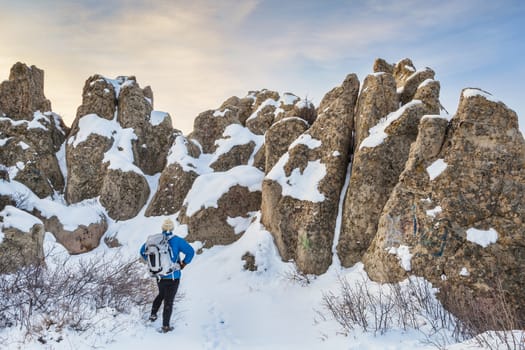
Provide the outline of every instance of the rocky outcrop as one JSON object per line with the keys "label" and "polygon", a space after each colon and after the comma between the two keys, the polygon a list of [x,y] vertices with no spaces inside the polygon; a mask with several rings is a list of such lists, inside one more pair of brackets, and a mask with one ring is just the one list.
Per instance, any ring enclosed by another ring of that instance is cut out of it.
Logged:
{"label": "rocky outcrop", "polygon": [[150,193],[149,185],[143,175],[133,171],[123,171],[119,169],[109,169],[104,179],[103,184],[101,189],[100,202],[106,209],[109,216],[115,220],[125,220],[130,219],[136,216],[146,203]]}
{"label": "rocky outcrop", "polygon": [[399,104],[395,79],[391,74],[379,72],[367,76],[364,81],[362,90],[359,96],[355,113],[355,125],[354,148],[357,149],[361,143],[369,134],[369,129],[377,124],[379,121],[390,113],[398,109]]}
{"label": "rocky outcrop", "polygon": [[44,72],[34,66],[29,67],[23,63],[17,62],[10,70],[9,80],[5,81],[0,84],[0,112],[2,112],[14,120],[33,120],[33,116],[34,112],[39,111],[42,113],[51,111],[51,104],[44,94]]}
{"label": "rocky outcrop", "polygon": [[98,247],[100,243],[100,241],[107,229],[107,220],[104,216],[100,216],[100,221],[86,224],[81,224],[73,229],[66,229],[59,219],[54,215],[49,218],[45,217],[38,211],[34,214],[41,219],[44,224],[45,230],[53,233],[58,243],[59,243],[67,249],[68,253],[74,255],[88,252]]}
{"label": "rocky outcrop", "polygon": [[355,75],[349,75],[340,87],[333,89],[321,102],[318,116],[313,125],[290,145],[287,151],[264,179],[262,194],[262,222],[273,235],[281,256],[285,261],[293,259],[300,270],[306,273],[320,274],[327,270],[332,260],[332,247],[340,193],[346,174],[351,146],[351,136],[353,128],[353,113],[359,90],[359,81]]}
{"label": "rocky outcrop", "polygon": [[146,216],[151,216],[170,215],[179,211],[182,206],[184,199],[191,188],[200,171],[198,167],[199,163],[198,159],[201,153],[198,147],[182,135],[177,136],[169,153],[166,167],[161,174],[156,192],[145,213]]}
{"label": "rocky outcrop", "polygon": [[66,149],[66,154],[68,173],[68,177],[66,189],[66,200],[71,204],[81,202],[82,200],[96,197],[100,194],[104,178],[107,171],[107,163],[103,163],[105,153],[111,149],[112,144],[112,140],[108,137],[101,135],[91,134],[85,139],[78,143],[75,142],[74,138],[69,139]]}
{"label": "rocky outcrop", "polygon": [[[449,308],[462,313],[453,306],[462,305],[473,306],[472,300],[485,300],[487,305],[497,305],[502,291],[517,315],[525,315],[524,293],[522,289],[525,241],[525,196],[525,142],[518,128],[517,115],[500,102],[494,101],[489,94],[473,89],[465,89],[462,94],[456,116],[450,122],[436,117],[425,117],[420,125],[418,138],[411,148],[407,164],[382,213],[376,236],[364,258],[365,268],[372,279],[383,281],[398,281],[410,273],[424,277],[448,293],[444,301]],[[503,311],[494,309],[495,313]]]}
{"label": "rocky outcrop", "polygon": [[29,67],[18,62],[11,70],[10,79],[0,84],[0,162],[6,171],[10,180],[15,180],[24,184],[41,198],[49,196],[55,192],[62,192],[64,188],[64,179],[56,155],[64,141],[68,129],[58,115],[49,111],[50,105],[43,92],[43,71],[33,66]]}
{"label": "rocky outcrop", "polygon": [[153,110],[153,96],[150,88],[141,89],[134,77],[119,77],[114,80],[95,75],[85,83],[83,99],[67,143],[66,152],[68,168],[68,181],[66,191],[66,198],[70,204],[98,196],[112,218],[118,220],[128,219],[137,215],[148,199],[150,191],[145,175],[152,175],[164,169],[168,152],[175,137],[179,132],[173,130],[169,114]]}
{"label": "rocky outcrop", "polygon": [[[398,103],[394,94],[394,77],[388,73],[376,73],[369,77],[368,90],[362,91],[357,109],[356,121],[360,124],[356,125],[357,148],[354,154],[350,183],[345,197],[340,238],[337,249],[341,261],[344,266],[350,266],[360,261],[375,235],[380,214],[407,161],[410,145],[417,138],[419,121],[423,115],[439,113],[439,83],[434,81],[423,84],[420,93],[414,93],[423,100],[414,99],[393,112],[388,111]],[[367,118],[376,123],[368,132],[364,130],[371,126]],[[388,102],[377,102],[382,99]],[[368,136],[360,140],[363,135]]]}
{"label": "rocky outcrop", "polygon": [[188,235],[186,239],[190,241],[201,241],[205,247],[229,244],[237,240],[246,229],[261,205],[261,182],[264,174],[259,170],[250,166],[238,166],[226,172],[209,173],[201,176],[196,179],[192,188],[186,197],[185,203],[181,209],[178,219],[180,223],[188,225]]}
{"label": "rocky outcrop", "polygon": [[[0,274],[13,272],[24,266],[43,263],[44,259],[43,243],[45,231],[43,224],[29,214],[22,212],[21,210],[11,206],[6,206],[0,213],[0,217],[2,220],[0,231]],[[20,223],[11,222],[10,217],[13,216],[24,217],[24,222],[21,227]]]}
{"label": "rocky outcrop", "polygon": [[309,126],[307,121],[301,118],[295,117],[289,117],[281,120],[270,127],[265,134],[265,168],[268,173],[278,161],[284,153],[286,153],[291,143],[307,130]]}

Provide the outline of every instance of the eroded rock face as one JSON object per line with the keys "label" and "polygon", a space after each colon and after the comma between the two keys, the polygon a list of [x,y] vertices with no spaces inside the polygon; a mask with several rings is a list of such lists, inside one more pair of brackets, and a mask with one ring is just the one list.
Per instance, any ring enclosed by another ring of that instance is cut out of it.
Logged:
{"label": "eroded rock face", "polygon": [[107,163],[102,162],[105,154],[111,147],[113,142],[110,138],[100,135],[94,134],[90,134],[86,140],[76,144],[74,139],[70,138],[66,148],[66,156],[68,168],[68,179],[66,189],[66,200],[71,204],[80,202],[85,199],[97,197],[101,192],[103,181],[107,171]]}
{"label": "eroded rock face", "polygon": [[179,211],[182,206],[183,201],[199,174],[198,163],[198,159],[201,154],[199,148],[184,136],[178,135],[170,151],[168,159],[168,164],[161,174],[156,192],[145,213],[146,216],[151,216],[170,215]]}
{"label": "eroded rock face", "polygon": [[[11,215],[13,211],[21,211],[13,207],[7,206],[0,214],[3,223],[0,228],[3,234],[3,238],[0,242],[0,273],[9,273],[20,269],[20,267],[43,263],[44,259],[43,243],[45,231],[42,223],[35,218],[29,219],[28,228],[28,233],[19,228],[11,225],[5,217]],[[24,215],[29,217],[29,213]],[[30,222],[34,222],[32,226]]]}
{"label": "eroded rock face", "polygon": [[455,308],[462,303],[472,307],[470,300],[486,300],[488,305],[497,305],[497,292],[500,287],[518,315],[525,315],[525,308],[522,282],[525,276],[523,271],[525,244],[525,208],[524,204],[525,178],[525,143],[518,128],[517,115],[502,103],[491,101],[491,97],[478,90],[468,89],[463,91],[457,113],[450,123],[441,118],[425,118],[421,125],[417,141],[413,144],[407,164],[381,216],[377,234],[364,258],[365,268],[372,279],[386,281],[398,281],[409,273],[424,277],[448,293],[444,299],[445,305],[461,316],[462,311]]}
{"label": "eroded rock face", "polygon": [[[359,81],[355,75],[349,75],[340,87],[334,89],[322,100],[319,114],[313,125],[293,143],[265,178],[263,183],[261,211],[262,215],[262,222],[272,234],[283,260],[294,259],[302,272],[319,274],[326,271],[332,260],[331,252],[340,193],[346,175],[351,145],[351,135],[353,128],[353,113],[359,89]],[[308,191],[300,190],[307,185]]]}
{"label": "eroded rock face", "polygon": [[398,109],[399,103],[398,99],[396,83],[393,75],[386,73],[375,73],[367,76],[363,84],[362,92],[359,96],[355,113],[355,136],[354,147],[357,149],[362,141],[369,135],[369,129],[377,124],[381,118]]}
{"label": "eroded rock face", "polygon": [[295,140],[308,129],[309,125],[305,120],[297,117],[289,117],[281,120],[268,129],[265,135],[265,165],[264,169],[269,172],[287,150],[294,140]]}
{"label": "eroded rock face", "polygon": [[9,80],[5,81],[0,84],[0,111],[7,115],[14,120],[32,120],[34,112],[39,111],[42,113],[51,111],[51,104],[44,94],[44,72],[34,66],[29,67],[22,63],[18,62],[11,68]]}
{"label": "eroded rock face", "polygon": [[104,119],[111,120],[114,118],[117,105],[117,95],[115,89],[115,85],[110,81],[102,76],[97,74],[89,78],[85,83],[82,95],[82,104],[78,108],[76,118],[72,126],[72,134],[77,132],[76,127],[80,117],[90,114],[95,114]]}
{"label": "eroded rock face", "polygon": [[0,86],[0,137],[2,145],[0,149],[0,161],[8,175],[8,180],[15,180],[21,182],[42,198],[51,195],[54,191],[62,192],[64,188],[64,180],[56,155],[65,139],[68,129],[58,115],[49,111],[50,105],[43,92],[43,72],[34,66],[30,68],[18,62],[11,70],[10,80],[3,82]]}
{"label": "eroded rock face", "polygon": [[255,214],[261,206],[261,198],[260,185],[263,175],[262,171],[250,166],[239,166],[226,172],[212,173],[200,176],[195,182],[193,187],[186,197],[192,198],[191,205],[186,201],[181,209],[178,219],[182,224],[188,225],[188,234],[186,239],[190,241],[201,241],[206,248],[215,245],[229,244],[240,238]]}
{"label": "eroded rock face", "polygon": [[144,176],[133,171],[123,171],[119,169],[109,169],[104,178],[103,184],[101,189],[100,202],[107,210],[110,217],[116,220],[126,220],[135,217],[146,203],[150,193],[149,186]]}
{"label": "eroded rock face", "polygon": [[[387,200],[396,184],[408,158],[410,145],[417,138],[419,121],[423,115],[439,113],[439,82],[426,82],[415,95],[421,96],[422,100],[412,100],[393,112],[388,111],[397,104],[397,99],[392,96],[394,79],[389,73],[380,73],[372,76],[369,92],[363,90],[364,97],[359,101],[365,101],[356,109],[359,113],[360,129],[356,129],[358,147],[354,152],[350,182],[344,202],[340,240],[337,247],[338,254],[343,266],[350,266],[361,260],[362,256],[369,246],[376,233],[379,217]],[[370,130],[370,134],[361,140],[359,138],[368,126],[373,126]],[[377,85],[376,78],[382,76],[381,82],[388,82],[386,89],[383,83]],[[380,98],[388,99],[388,103],[376,102]],[[376,124],[370,125],[367,118],[371,118]],[[406,70],[410,72],[414,70],[411,64]],[[371,100],[368,99],[367,94],[375,97]],[[371,102],[372,107],[362,107]]]}
{"label": "eroded rock face", "polygon": [[69,254],[75,255],[88,252],[98,247],[103,236],[107,229],[107,219],[103,216],[101,216],[99,221],[87,224],[81,224],[77,227],[71,230],[66,229],[57,217],[56,215],[49,218],[42,216],[40,212],[36,211],[35,215],[39,217],[43,221],[46,231],[52,232],[58,243],[65,247]]}
{"label": "eroded rock face", "polygon": [[134,77],[121,77],[109,79],[96,75],[87,80],[84,88],[83,99],[67,143],[66,152],[68,168],[68,182],[66,192],[66,198],[70,204],[98,196],[112,218],[117,220],[128,219],[137,215],[146,202],[151,191],[144,176],[156,174],[164,169],[168,152],[174,139],[180,132],[173,130],[169,114],[153,110],[153,95],[150,87],[141,89]]}

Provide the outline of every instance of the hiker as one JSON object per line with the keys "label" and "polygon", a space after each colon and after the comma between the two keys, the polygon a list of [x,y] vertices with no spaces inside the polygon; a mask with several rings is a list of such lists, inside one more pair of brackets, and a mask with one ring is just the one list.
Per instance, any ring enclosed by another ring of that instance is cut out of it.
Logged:
{"label": "hiker", "polygon": [[[181,271],[185,266],[191,262],[194,255],[194,250],[184,239],[173,234],[174,225],[173,221],[168,218],[162,223],[162,237],[158,234],[149,237],[158,236],[170,245],[171,251],[171,259],[168,263],[173,265],[168,271],[172,271],[166,274],[152,274],[157,278],[158,294],[154,300],[152,306],[151,313],[149,320],[153,322],[157,319],[157,313],[162,303],[164,303],[162,326],[161,331],[165,333],[174,329],[170,325],[170,320],[172,312],[174,299],[179,286],[181,275]],[[150,240],[148,237],[148,241],[141,246],[140,251],[141,256],[150,264],[148,260],[150,257],[146,254]],[[182,251],[185,257],[181,260],[179,255]],[[163,261],[161,258],[157,260]]]}

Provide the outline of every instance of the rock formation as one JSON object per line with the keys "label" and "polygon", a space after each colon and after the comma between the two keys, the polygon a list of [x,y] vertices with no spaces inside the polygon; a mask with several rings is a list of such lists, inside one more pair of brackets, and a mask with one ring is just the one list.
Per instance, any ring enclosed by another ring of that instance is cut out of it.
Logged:
{"label": "rock formation", "polygon": [[129,219],[137,215],[146,202],[151,192],[145,176],[157,173],[164,169],[167,155],[176,134],[172,127],[170,116],[166,113],[153,111],[153,97],[150,87],[141,90],[134,77],[119,77],[113,80],[96,75],[88,79],[84,87],[82,104],[79,109],[67,142],[66,151],[68,170],[68,181],[66,189],[66,198],[70,204],[98,196],[112,218],[118,220]]}
{"label": "rock formation", "polygon": [[[393,64],[377,58],[360,91],[358,77],[350,73],[340,86],[328,91],[317,109],[307,100],[301,100],[298,96],[264,89],[226,100],[218,109],[205,111],[196,117],[193,132],[186,136],[173,128],[170,114],[154,111],[151,87],[141,88],[133,76],[108,79],[96,74],[86,81],[75,121],[69,131],[43,94],[43,71],[18,63],[12,68],[9,80],[0,84],[0,245],[0,255],[28,245],[27,251],[19,255],[30,264],[41,260],[43,231],[52,232],[71,254],[85,253],[97,247],[112,220],[127,220],[139,215],[153,216],[176,215],[180,224],[187,225],[189,241],[201,241],[203,248],[235,242],[260,213],[261,222],[272,235],[283,261],[294,261],[301,273],[322,274],[330,267],[335,253],[344,267],[362,261],[371,279],[382,282],[399,281],[411,274],[424,277],[440,288],[444,305],[461,317],[477,298],[490,307],[504,294],[522,320],[525,313],[525,295],[522,288],[525,247],[525,143],[514,112],[481,90],[464,89],[456,116],[441,115],[440,86],[431,68],[417,69],[409,58]],[[64,198],[69,211],[85,204],[94,208],[85,222],[68,222],[59,212]],[[22,210],[31,226],[18,227],[10,222],[10,214]],[[257,270],[253,255],[244,254],[247,270]],[[149,187],[158,176],[157,186]]]}
{"label": "rock formation", "polygon": [[525,210],[523,204],[525,185],[525,142],[519,130],[516,114],[502,103],[493,100],[490,95],[476,89],[465,89],[462,93],[457,113],[450,122],[439,117],[427,116],[421,123],[417,140],[411,147],[409,159],[399,181],[383,210],[376,235],[364,258],[366,270],[373,279],[383,281],[398,281],[410,273],[421,276],[447,291],[444,302],[452,310],[461,313],[467,310],[454,309],[460,305],[473,308],[472,300],[484,300],[489,305],[497,305],[500,288],[519,316],[525,314],[524,293],[522,289],[525,241]]}
{"label": "rock formation", "polygon": [[51,104],[44,94],[44,72],[34,66],[29,67],[23,63],[17,62],[11,69],[8,81],[5,81],[0,84],[0,111],[14,120],[25,120],[29,121],[33,120],[33,116],[36,111],[43,113],[51,111]]}
{"label": "rock formation", "polygon": [[[22,212],[21,210],[11,206],[7,206],[0,212],[0,216],[4,219],[0,227],[2,235],[0,237],[0,273],[9,273],[15,271],[22,266],[26,266],[34,264],[41,264],[44,260],[43,242],[45,233],[43,224],[29,214]],[[24,218],[24,227],[20,227],[20,223],[13,223],[8,219],[13,215],[22,215]]]}
{"label": "rock formation", "polygon": [[[367,84],[359,98],[356,117],[356,148],[354,152],[350,182],[346,195],[343,209],[341,234],[337,249],[343,266],[350,266],[358,262],[370,244],[376,233],[378,220],[383,208],[405,165],[411,144],[417,137],[419,120],[423,115],[439,113],[439,83],[433,80],[420,85],[413,100],[405,104],[401,108],[391,111],[398,103],[398,97],[395,92],[394,77],[390,73],[380,72],[367,77]],[[394,72],[409,68],[414,71],[413,66],[406,66],[406,61],[402,61],[393,68]],[[403,90],[404,86],[398,86],[396,90]],[[398,82],[405,82],[398,78]]]}
{"label": "rock formation", "polygon": [[29,188],[41,198],[49,196],[55,191],[63,192],[64,180],[56,155],[64,141],[68,130],[59,116],[50,111],[50,102],[44,97],[43,86],[43,71],[34,66],[28,67],[20,62],[12,67],[9,80],[0,84],[0,163],[7,172],[9,179],[19,181]]}
{"label": "rock formation", "polygon": [[274,236],[276,244],[283,260],[294,260],[302,272],[319,274],[325,272],[332,261],[332,247],[340,194],[346,175],[352,140],[351,136],[353,128],[353,114],[359,88],[359,81],[355,75],[349,75],[340,87],[333,89],[321,102],[317,119],[310,128],[294,141],[268,174],[263,182],[261,215],[263,224]]}

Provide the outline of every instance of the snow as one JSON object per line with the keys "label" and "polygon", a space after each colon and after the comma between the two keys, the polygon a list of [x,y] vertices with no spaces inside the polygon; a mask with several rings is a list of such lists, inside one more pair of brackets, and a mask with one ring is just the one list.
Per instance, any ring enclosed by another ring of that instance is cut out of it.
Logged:
{"label": "snow", "polygon": [[4,138],[0,139],[0,147],[1,147],[5,146],[10,139],[12,139],[12,137],[6,137],[8,138]]}
{"label": "snow", "polygon": [[96,134],[113,140],[111,147],[104,155],[103,162],[109,162],[108,169],[121,170],[124,172],[134,172],[143,175],[142,170],[133,164],[134,159],[132,145],[132,141],[138,139],[132,128],[122,128],[116,120],[116,114],[113,120],[109,120],[102,118],[95,114],[87,114],[79,119],[79,130],[77,134],[68,140],[68,144],[76,147],[81,143],[87,140],[90,135]]}
{"label": "snow", "polygon": [[[424,325],[418,330],[391,329],[384,335],[363,332],[357,329],[345,334],[334,320],[323,316],[322,298],[326,293],[337,292],[340,287],[339,281],[342,277],[352,283],[366,283],[372,293],[376,293],[382,286],[369,280],[361,262],[350,268],[341,267],[335,255],[333,264],[325,274],[311,279],[307,285],[294,282],[289,275],[295,268],[294,262],[282,262],[272,236],[260,223],[260,212],[250,213],[250,223],[244,222],[246,232],[235,242],[227,246],[216,246],[208,249],[204,248],[184,270],[178,294],[182,298],[176,302],[172,323],[176,329],[166,334],[159,334],[160,319],[152,323],[145,320],[150,304],[145,305],[143,309],[130,307],[127,313],[119,313],[107,308],[98,310],[93,321],[95,328],[80,332],[67,327],[60,329],[50,324],[42,330],[48,343],[42,345],[36,336],[27,335],[21,327],[0,328],[1,348],[7,350],[24,349],[83,350],[94,349],[121,350],[151,348],[174,348],[212,350],[260,350],[267,349],[286,350],[290,349],[321,350],[341,349],[364,350],[378,349],[401,350],[408,348],[422,350],[435,349],[423,335]],[[142,212],[134,219],[123,221],[109,221],[106,237],[116,237],[122,245],[111,249],[103,244],[88,254],[72,256],[47,232],[44,241],[45,256],[69,256],[72,271],[76,272],[75,266],[82,266],[84,261],[104,257],[137,257],[140,246],[149,234],[158,231],[166,216],[145,217]],[[12,207],[6,207],[8,221],[27,227],[36,221],[26,213]],[[257,270],[252,272],[243,269],[242,257],[247,251],[254,255]],[[73,207],[62,206],[60,211],[81,221],[84,213],[75,212]],[[481,349],[471,341],[454,345],[446,348],[457,350],[466,348]],[[187,226],[176,223],[175,233],[183,238],[188,234]],[[38,208],[40,199],[35,196],[26,198],[27,206]],[[341,195],[338,220],[340,222],[344,196]],[[192,242],[194,249],[203,248],[202,242]],[[407,253],[400,247],[396,253],[406,257]],[[149,178],[150,184],[158,180],[157,176]],[[240,226],[238,217],[230,220]],[[0,190],[13,185],[4,183]],[[97,207],[97,202],[83,204]],[[49,267],[54,260],[45,260]]]}
{"label": "snow", "polygon": [[241,233],[246,231],[252,221],[253,221],[254,217],[257,213],[258,212],[250,212],[247,217],[227,217],[227,223],[234,228],[234,233],[237,234]]}
{"label": "snow", "polygon": [[388,253],[395,255],[399,258],[400,265],[405,271],[411,271],[411,259],[413,255],[409,252],[409,247],[405,245],[401,245],[398,247],[391,247],[388,249]]}
{"label": "snow", "polygon": [[[268,98],[260,104],[258,108],[247,118],[246,122],[253,119],[257,118],[258,114],[262,111],[261,110],[268,106],[274,106],[276,110],[280,106],[280,102],[271,98]],[[277,115],[277,113],[275,110],[274,114]]]}
{"label": "snow", "polygon": [[299,137],[290,144],[289,149],[291,149],[300,144],[306,146],[310,149],[314,149],[319,147],[323,144],[320,140],[312,138],[313,137],[309,134],[301,134]]}
{"label": "snow", "polygon": [[80,224],[87,225],[101,221],[101,215],[104,211],[97,200],[87,200],[68,206],[65,205],[59,201],[55,201],[50,198],[40,199],[24,185],[16,181],[9,182],[2,180],[0,182],[0,194],[5,195],[9,195],[17,201],[17,206],[22,209],[29,211],[35,209],[39,210],[44,217],[49,218],[56,216],[63,225],[65,230],[75,230]]}
{"label": "snow", "polygon": [[88,114],[83,116],[79,120],[79,131],[74,137],[69,139],[68,143],[74,147],[76,147],[82,142],[86,141],[91,134],[95,134],[103,136],[110,139],[119,127],[115,121],[102,118],[95,114]]}
{"label": "snow", "polygon": [[167,166],[174,164],[180,165],[184,172],[188,172],[192,171],[198,174],[202,174],[212,172],[212,170],[209,166],[212,155],[208,155],[202,154],[199,158],[195,158],[188,154],[188,145],[191,141],[182,135],[177,136],[172,146],[169,151],[167,159]]}
{"label": "snow", "polygon": [[428,174],[431,181],[432,181],[437,177],[444,171],[445,171],[447,167],[447,163],[442,159],[437,159],[437,160],[427,167],[426,170]]}
{"label": "snow", "polygon": [[264,142],[264,135],[257,135],[253,133],[247,128],[239,124],[232,124],[227,126],[223,133],[223,138],[216,140],[215,144],[217,148],[209,161],[210,164],[216,161],[223,155],[229,152],[234,146],[241,145],[245,145],[252,142],[256,145],[248,162],[248,165],[253,165],[254,161],[254,157],[257,152],[262,146]]}
{"label": "snow", "polygon": [[30,146],[26,143],[22,141],[19,141],[18,145],[23,149],[21,150],[26,150],[30,148]]}
{"label": "snow", "polygon": [[434,217],[440,213],[442,212],[442,210],[441,206],[437,206],[434,208],[426,211],[426,214],[429,216]]}
{"label": "snow", "polygon": [[495,229],[491,228],[488,230],[482,230],[474,228],[469,228],[466,232],[467,234],[466,239],[471,242],[478,244],[484,248],[488,247],[491,243],[496,243],[498,239],[498,233]]}
{"label": "snow", "polygon": [[223,117],[227,114],[226,113],[230,111],[231,110],[227,108],[222,111],[218,110],[216,110],[213,114],[214,117]]}
{"label": "snow", "polygon": [[201,209],[205,209],[210,207],[217,208],[219,199],[228,192],[230,188],[237,185],[248,188],[250,192],[261,191],[261,185],[264,173],[255,167],[242,165],[233,168],[225,172],[218,172],[200,175],[195,181],[192,187],[188,193],[184,201],[184,205],[187,206],[186,215],[191,216]]}
{"label": "snow", "polygon": [[38,219],[34,216],[22,210],[12,206],[8,205],[0,213],[3,218],[2,228],[14,228],[26,233],[30,232],[31,228],[36,224],[43,224],[41,220]]}
{"label": "snow", "polygon": [[388,126],[393,122],[401,117],[406,110],[412,107],[423,103],[419,100],[412,100],[397,110],[387,115],[386,118],[381,119],[380,122],[369,130],[369,136],[364,139],[360,144],[359,149],[366,148],[372,148],[377,146],[383,143],[388,136],[385,131]]}
{"label": "snow", "polygon": [[8,117],[4,116],[0,117],[0,121],[6,121],[10,123],[13,127],[21,126],[25,126],[28,129],[40,129],[47,130],[47,128],[42,124],[41,120],[45,123],[50,123],[50,121],[48,117],[40,112],[41,111],[37,111],[33,113],[33,118],[31,121],[23,120],[14,120]]}
{"label": "snow", "polygon": [[467,268],[466,267],[462,267],[461,271],[459,273],[460,276],[466,277],[470,276],[470,274]]}
{"label": "snow", "polygon": [[467,88],[463,90],[462,95],[465,98],[469,98],[473,97],[480,96],[486,99],[486,100],[498,103],[500,101],[494,98],[493,95],[487,92],[480,89],[474,88]]}
{"label": "snow", "polygon": [[420,84],[418,87],[418,89],[426,86],[431,83],[435,81],[436,80],[428,78],[426,79],[421,83]]}
{"label": "snow", "polygon": [[169,115],[168,113],[160,111],[155,111],[155,110],[150,113],[150,123],[154,126],[161,124]]}
{"label": "snow", "polygon": [[308,162],[306,168],[301,173],[301,170],[297,168],[293,169],[290,175],[286,175],[284,168],[289,159],[289,153],[285,153],[274,166],[271,171],[267,174],[266,178],[275,181],[281,185],[283,196],[288,196],[300,200],[315,202],[321,202],[325,200],[324,194],[320,193],[318,187],[319,183],[327,174],[326,166],[319,160]]}
{"label": "snow", "polygon": [[283,93],[281,99],[282,103],[285,105],[294,105],[300,98],[297,96],[291,93]]}

